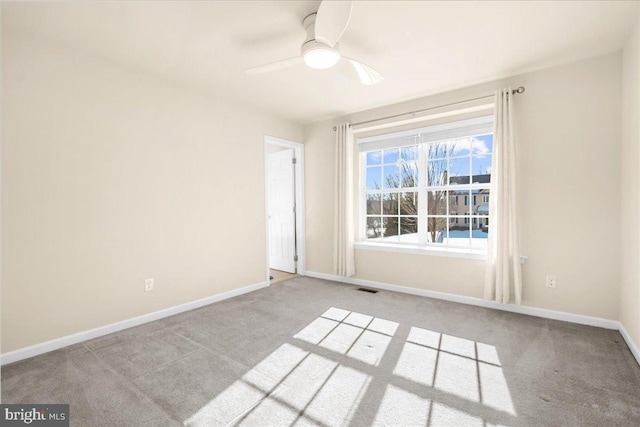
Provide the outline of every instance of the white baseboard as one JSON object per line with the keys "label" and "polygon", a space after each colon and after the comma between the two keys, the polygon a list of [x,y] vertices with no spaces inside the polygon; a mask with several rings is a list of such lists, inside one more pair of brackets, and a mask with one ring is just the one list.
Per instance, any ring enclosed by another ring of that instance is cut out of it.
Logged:
{"label": "white baseboard", "polygon": [[310,271],[305,271],[306,276],[361,286],[427,297],[489,308],[516,313],[551,319],[615,330],[619,331],[636,360],[640,366],[640,349],[630,336],[621,322],[614,320],[569,313],[558,311],[511,304],[500,304],[494,301],[478,298],[408,287],[361,279],[351,278]]}
{"label": "white baseboard", "polygon": [[45,353],[122,330],[191,310],[220,301],[254,291],[268,286],[267,282],[260,282],[252,285],[186,303],[118,322],[89,330],[80,332],[38,344],[2,354],[0,357],[0,365],[4,365]]}
{"label": "white baseboard", "polygon": [[640,363],[640,350],[628,333],[621,321],[619,331],[639,365]]}
{"label": "white baseboard", "polygon": [[472,297],[427,290],[360,279],[343,277],[329,274],[310,271],[306,271],[307,276],[361,286],[421,296],[465,304],[489,308],[545,318],[598,327],[617,330],[620,329],[620,321],[569,313],[526,306],[520,306],[512,304],[501,304],[493,301]]}
{"label": "white baseboard", "polygon": [[[532,307],[503,304],[478,298],[458,295],[353,278],[347,278],[330,274],[309,271],[305,271],[304,275],[317,278],[373,288],[444,300],[534,316],[605,328],[619,330],[633,355],[640,365],[640,350],[620,322],[612,320]],[[20,349],[0,355],[0,365],[4,365],[35,356],[122,330],[167,317],[247,293],[269,286],[265,281],[252,285],[143,315],[108,325],[81,332]]]}

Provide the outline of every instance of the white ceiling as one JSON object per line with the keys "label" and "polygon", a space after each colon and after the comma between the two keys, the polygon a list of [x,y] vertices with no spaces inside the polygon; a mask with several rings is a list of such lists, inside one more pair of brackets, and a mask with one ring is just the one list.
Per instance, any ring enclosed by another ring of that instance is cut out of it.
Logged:
{"label": "white ceiling", "polygon": [[170,2],[128,2],[2,3],[3,28],[37,34],[87,52],[182,83],[222,99],[255,107],[298,122],[307,123],[506,76],[556,65],[620,50],[637,17],[638,2],[594,2],[436,2],[362,1],[354,2],[352,18],[341,42],[343,54],[356,58],[376,68],[386,79],[372,88],[361,85],[346,63],[329,70],[313,70],[301,65],[263,75],[244,75],[244,69],[298,55],[305,34],[300,22],[306,15],[317,10],[319,1],[197,2]]}

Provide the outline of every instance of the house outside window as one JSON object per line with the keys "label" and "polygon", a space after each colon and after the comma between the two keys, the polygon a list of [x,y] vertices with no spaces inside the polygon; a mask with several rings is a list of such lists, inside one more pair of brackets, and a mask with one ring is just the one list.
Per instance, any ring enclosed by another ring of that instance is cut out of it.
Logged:
{"label": "house outside window", "polygon": [[488,233],[489,198],[493,139],[493,117],[489,116],[402,132],[393,133],[358,140],[361,166],[360,217],[360,240],[371,244],[392,245],[407,245],[431,248],[479,251],[485,251]]}

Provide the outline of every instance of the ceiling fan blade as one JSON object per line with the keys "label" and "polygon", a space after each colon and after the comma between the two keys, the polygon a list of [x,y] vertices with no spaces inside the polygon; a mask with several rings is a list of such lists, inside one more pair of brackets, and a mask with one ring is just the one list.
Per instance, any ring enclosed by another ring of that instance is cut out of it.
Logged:
{"label": "ceiling fan blade", "polygon": [[257,74],[269,72],[285,68],[303,62],[303,58],[299,56],[290,58],[267,64],[266,64],[248,69],[244,72],[247,74]]}
{"label": "ceiling fan blade", "polygon": [[320,41],[332,47],[340,40],[350,20],[352,8],[352,1],[334,1],[324,0],[320,5],[317,13],[315,25],[315,36],[316,40]]}
{"label": "ceiling fan blade", "polygon": [[359,61],[343,56],[343,58],[350,62],[356,71],[361,82],[366,85],[373,85],[378,83],[384,79],[381,74],[371,67]]}

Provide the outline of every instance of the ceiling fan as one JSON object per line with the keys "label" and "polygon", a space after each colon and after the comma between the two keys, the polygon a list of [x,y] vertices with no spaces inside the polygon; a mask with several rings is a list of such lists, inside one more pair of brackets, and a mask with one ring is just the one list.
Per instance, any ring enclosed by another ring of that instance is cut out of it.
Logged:
{"label": "ceiling fan", "polygon": [[352,9],[352,1],[334,1],[324,0],[320,5],[318,11],[305,17],[302,24],[306,31],[306,36],[301,48],[301,55],[245,70],[247,74],[258,74],[281,69],[304,62],[308,67],[316,69],[328,69],[337,64],[340,59],[348,61],[354,68],[361,82],[366,85],[373,85],[383,80],[382,76],[373,68],[359,61],[340,54],[338,42],[342,36],[350,20]]}

